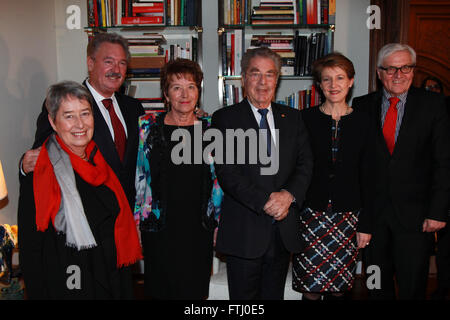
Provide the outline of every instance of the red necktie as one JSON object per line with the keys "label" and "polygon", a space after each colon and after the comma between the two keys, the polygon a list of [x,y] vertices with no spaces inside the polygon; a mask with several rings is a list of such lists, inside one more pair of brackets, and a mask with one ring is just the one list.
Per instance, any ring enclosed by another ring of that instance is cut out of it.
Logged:
{"label": "red necktie", "polygon": [[124,152],[125,154],[126,138],[125,131],[121,122],[114,110],[112,99],[105,99],[101,101],[108,111],[110,116],[111,121],[114,132],[114,140],[119,157],[123,163]]}
{"label": "red necktie", "polygon": [[396,120],[397,122],[397,105],[400,99],[396,97],[389,98],[390,104],[389,108],[386,114],[383,129],[383,134],[389,151],[392,156],[395,144]]}

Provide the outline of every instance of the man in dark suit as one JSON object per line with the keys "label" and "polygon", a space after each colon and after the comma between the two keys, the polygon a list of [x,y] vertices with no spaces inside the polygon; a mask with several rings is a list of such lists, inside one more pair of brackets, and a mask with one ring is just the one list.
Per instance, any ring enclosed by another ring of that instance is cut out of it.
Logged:
{"label": "man in dark suit", "polygon": [[[301,248],[299,214],[312,173],[313,161],[306,130],[299,111],[273,102],[281,66],[280,57],[268,48],[258,48],[246,52],[242,59],[242,85],[247,98],[235,105],[223,108],[213,113],[212,126],[220,130],[225,138],[225,154],[222,159],[216,159],[216,170],[220,185],[225,192],[216,245],[216,250],[226,255],[227,271],[230,299],[283,299],[285,283],[289,262],[290,252],[299,252]],[[246,139],[245,145],[236,147],[236,139],[229,136],[230,128],[238,137],[240,132],[259,132],[260,128],[266,129],[258,141],[264,150],[259,152],[260,158],[254,165],[248,160],[255,157],[255,143]],[[261,154],[270,155],[271,174],[265,174]],[[228,158],[230,145],[234,146],[234,155]],[[237,163],[240,157],[245,159],[244,163]]]}
{"label": "man in dark suit", "polygon": [[424,299],[428,276],[430,247],[432,243],[432,233],[445,227],[449,208],[450,194],[450,125],[443,98],[436,94],[412,87],[416,55],[411,47],[401,44],[388,44],[381,49],[378,55],[378,76],[383,85],[383,90],[353,99],[353,107],[367,110],[376,125],[377,130],[374,145],[376,157],[376,180],[373,190],[375,197],[373,209],[374,215],[372,239],[365,253],[366,267],[371,265],[378,266],[381,274],[380,286],[375,284],[370,292],[372,298],[395,299],[394,275],[398,289],[398,299]]}
{"label": "man in dark suit", "polygon": [[[89,77],[83,83],[89,90],[95,102],[93,108],[95,130],[93,138],[106,161],[117,175],[126,194],[131,207],[133,210],[135,199],[135,175],[138,144],[138,117],[144,114],[144,109],[138,100],[117,92],[125,79],[127,67],[130,56],[127,41],[119,35],[114,33],[98,33],[90,42],[87,49],[87,62]],[[47,110],[44,106],[42,111],[37,120],[37,128],[33,149],[26,152],[21,163],[22,175],[34,170],[35,164],[42,144],[53,131],[48,120]]]}

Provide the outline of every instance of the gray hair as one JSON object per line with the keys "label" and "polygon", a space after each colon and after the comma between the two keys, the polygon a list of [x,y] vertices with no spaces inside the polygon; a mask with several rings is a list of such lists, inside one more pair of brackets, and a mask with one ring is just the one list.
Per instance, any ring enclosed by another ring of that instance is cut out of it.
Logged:
{"label": "gray hair", "polygon": [[74,81],[63,81],[53,85],[48,88],[46,97],[45,104],[47,110],[52,119],[55,120],[56,115],[62,103],[69,97],[87,101],[92,108],[93,100],[91,95],[87,88],[80,84]]}
{"label": "gray hair", "polygon": [[256,57],[260,57],[272,59],[277,69],[278,78],[281,72],[281,58],[277,53],[266,47],[260,47],[252,49],[248,49],[243,56],[241,62],[241,73],[242,77],[245,77],[245,75],[250,65],[250,62],[252,58]]}
{"label": "gray hair", "polygon": [[103,42],[121,45],[123,49],[126,54],[127,60],[129,62],[131,56],[129,50],[128,41],[120,35],[116,33],[98,33],[91,39],[87,47],[87,56],[94,59],[97,51]]}
{"label": "gray hair", "polygon": [[399,51],[408,51],[411,57],[412,61],[412,62],[415,66],[416,62],[416,53],[414,49],[408,45],[407,44],[395,43],[391,43],[384,45],[380,50],[378,54],[377,63],[377,67],[383,67],[383,63],[386,58],[392,54]]}

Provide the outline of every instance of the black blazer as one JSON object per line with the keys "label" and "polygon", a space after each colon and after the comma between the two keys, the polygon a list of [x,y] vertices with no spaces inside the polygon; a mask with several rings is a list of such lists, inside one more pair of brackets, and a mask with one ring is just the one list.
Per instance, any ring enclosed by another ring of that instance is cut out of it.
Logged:
{"label": "black blazer", "polygon": [[[216,246],[216,250],[223,253],[244,258],[257,258],[263,255],[269,245],[271,239],[272,217],[264,213],[263,208],[271,193],[285,189],[295,196],[297,202],[292,205],[286,218],[278,222],[282,239],[285,246],[290,252],[300,252],[302,248],[301,240],[299,234],[300,227],[299,210],[303,203],[306,191],[311,178],[313,162],[307,133],[299,111],[276,103],[272,103],[275,126],[279,131],[279,165],[278,172],[274,175],[261,175],[261,164],[248,164],[249,150],[248,140],[245,147],[246,164],[216,164],[216,170],[219,183],[225,194],[223,201]],[[246,99],[238,104],[220,109],[212,115],[212,127],[219,129],[225,137],[225,129],[253,129],[258,130],[259,126]],[[236,163],[236,151],[233,159]],[[224,149],[224,160],[227,154]]]}
{"label": "black blazer", "polygon": [[376,128],[374,148],[376,153],[375,182],[373,187],[375,199],[373,209],[375,213],[381,212],[387,205],[391,204],[402,225],[410,230],[421,231],[424,219],[428,218],[441,221],[446,221],[450,204],[450,123],[443,97],[427,91],[411,87],[408,92],[403,119],[393,154],[389,154],[382,132],[381,121],[381,114],[382,92],[376,92],[353,99],[353,107],[367,112]]}
{"label": "black blazer", "polygon": [[359,220],[357,229],[361,232],[371,233],[370,211],[372,176],[374,163],[373,142],[373,132],[370,119],[366,113],[356,110],[340,119],[340,138],[337,158],[334,165],[332,159],[332,117],[322,113],[318,107],[302,110],[302,116],[309,133],[314,160],[313,178],[306,197],[305,206],[316,210],[325,211],[331,198],[334,211],[340,212],[360,210]]}
{"label": "black blazer", "polygon": [[[115,92],[115,96],[119,105],[127,127],[127,144],[123,163],[121,163],[119,156],[116,150],[114,142],[108,127],[102,115],[98,106],[94,101],[93,105],[94,125],[94,133],[93,138],[106,161],[118,177],[125,192],[131,208],[134,209],[135,197],[135,177],[137,153],[139,139],[138,126],[138,118],[145,113],[142,105],[137,99]],[[41,145],[53,131],[48,119],[48,113],[44,105],[37,121],[37,129],[33,146],[33,150]],[[86,82],[82,83],[86,86]]]}

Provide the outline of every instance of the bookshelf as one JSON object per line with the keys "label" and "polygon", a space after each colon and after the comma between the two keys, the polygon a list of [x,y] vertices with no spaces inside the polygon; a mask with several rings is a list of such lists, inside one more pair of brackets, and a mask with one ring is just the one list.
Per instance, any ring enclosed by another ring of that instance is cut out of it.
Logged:
{"label": "bookshelf", "polygon": [[[219,0],[219,26],[218,30],[219,44],[219,70],[218,83],[219,99],[224,106],[238,102],[244,97],[241,89],[240,60],[243,54],[247,49],[260,46],[268,46],[282,56],[283,65],[275,100],[299,108],[307,107],[318,102],[318,92],[312,87],[313,81],[311,73],[311,65],[313,61],[329,52],[333,51],[334,41],[335,2],[331,0],[294,0],[290,1],[258,0]],[[311,95],[315,102],[307,99],[311,99]]]}
{"label": "bookshelf", "polygon": [[124,93],[141,100],[145,108],[161,110],[162,105],[160,89],[160,71],[166,62],[177,57],[186,58],[196,61],[202,66],[202,23],[201,18],[202,0],[87,0],[87,26],[85,30],[90,37],[99,32],[114,32],[120,34],[128,40],[131,56],[127,72],[127,77],[124,83]]}

